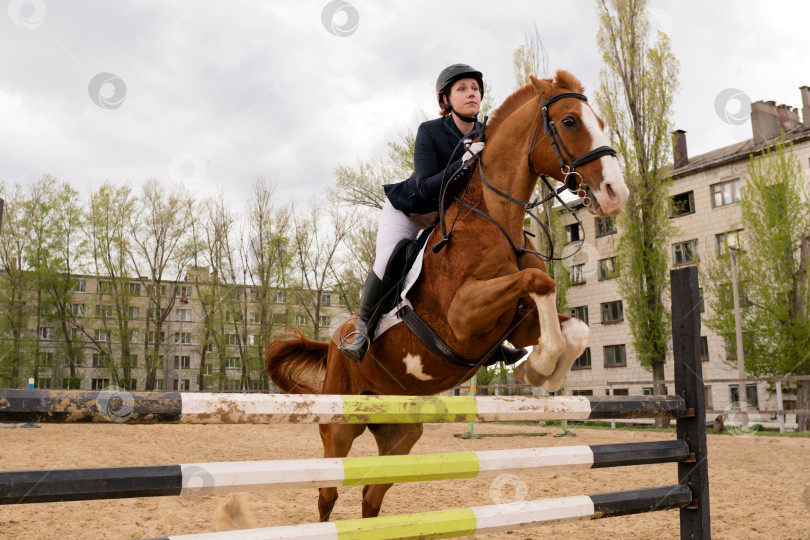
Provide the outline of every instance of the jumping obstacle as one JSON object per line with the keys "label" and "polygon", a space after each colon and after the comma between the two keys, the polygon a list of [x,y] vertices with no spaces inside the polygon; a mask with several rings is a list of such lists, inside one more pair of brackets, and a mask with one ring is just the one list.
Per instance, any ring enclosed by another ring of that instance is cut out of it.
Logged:
{"label": "jumping obstacle", "polygon": [[346,521],[174,537],[223,540],[245,538],[436,538],[518,529],[545,524],[680,508],[681,538],[710,538],[709,502],[705,420],[700,358],[700,326],[696,268],[672,270],[672,309],[676,396],[562,397],[521,397],[282,396],[131,393],[47,392],[6,391],[0,395],[0,421],[84,421],[226,423],[269,423],[273,422],[360,423],[446,422],[675,417],[677,440],[662,442],[426,455],[263,462],[197,464],[150,467],[9,472],[0,474],[0,500],[5,504],[132,497],[222,493],[252,489],[286,489],[309,486],[320,487],[478,477],[505,473],[677,462],[679,484],[619,492]]}
{"label": "jumping obstacle", "polygon": [[248,491],[295,489],[491,477],[501,474],[520,474],[675,462],[690,459],[688,445],[682,441],[667,441],[583,446],[557,447],[417,455],[183,464],[182,465],[0,472],[0,505],[161,496],[198,496]]}
{"label": "jumping obstacle", "polygon": [[619,418],[681,417],[687,412],[683,398],[676,396],[544,396],[439,396],[313,395],[145,392],[111,391],[34,390],[0,389],[0,422],[124,422],[132,424],[167,423],[211,424],[324,423],[366,424],[371,423],[411,423],[567,420],[585,420]]}

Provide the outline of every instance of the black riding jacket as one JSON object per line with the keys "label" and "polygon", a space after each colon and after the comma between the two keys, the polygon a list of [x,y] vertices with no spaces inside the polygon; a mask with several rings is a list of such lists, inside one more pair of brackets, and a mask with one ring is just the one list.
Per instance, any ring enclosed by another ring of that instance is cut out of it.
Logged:
{"label": "black riding jacket", "polygon": [[[419,127],[415,141],[414,158],[414,173],[407,180],[394,184],[383,185],[387,197],[394,207],[409,216],[427,214],[438,210],[441,185],[448,162],[447,179],[460,167],[465,149],[462,145],[457,145],[464,136],[455,124],[452,115],[424,122]],[[481,124],[476,122],[473,129],[481,129]]]}

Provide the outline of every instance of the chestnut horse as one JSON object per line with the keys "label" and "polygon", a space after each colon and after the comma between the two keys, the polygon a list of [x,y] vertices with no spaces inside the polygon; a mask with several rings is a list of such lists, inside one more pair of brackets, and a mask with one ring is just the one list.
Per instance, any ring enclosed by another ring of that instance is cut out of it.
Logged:
{"label": "chestnut horse", "polygon": [[[587,345],[588,327],[582,321],[556,313],[556,283],[545,273],[545,265],[538,257],[522,255],[522,271],[513,245],[524,247],[524,214],[540,173],[562,181],[576,164],[578,185],[596,202],[588,210],[599,215],[617,215],[629,196],[614,151],[608,147],[602,123],[582,94],[581,83],[567,71],[559,70],[554,79],[535,79],[509,97],[494,113],[486,129],[487,145],[461,196],[446,208],[447,223],[455,222],[451,240],[438,254],[430,250],[443,239],[438,227],[428,239],[421,277],[408,294],[415,310],[444,341],[467,359],[478,360],[504,336],[516,347],[535,346],[525,363],[525,377],[534,385],[557,390],[571,366]],[[328,344],[288,334],[268,347],[266,366],[270,378],[287,393],[431,395],[446,391],[470,379],[476,370],[459,367],[435,355],[403,323],[392,327],[371,343],[369,352],[361,363],[355,364],[342,355],[337,345],[354,330],[355,314],[337,330]],[[368,425],[375,438],[380,455],[407,455],[422,434],[422,424]],[[321,424],[319,428],[326,458],[347,457],[354,439],[364,431],[365,425]],[[364,486],[362,506],[362,517],[378,516],[384,495],[392,484]],[[336,487],[320,488],[318,505],[322,522],[328,520],[338,496]],[[567,165],[560,149],[570,158]],[[470,209],[470,205],[493,219]]]}

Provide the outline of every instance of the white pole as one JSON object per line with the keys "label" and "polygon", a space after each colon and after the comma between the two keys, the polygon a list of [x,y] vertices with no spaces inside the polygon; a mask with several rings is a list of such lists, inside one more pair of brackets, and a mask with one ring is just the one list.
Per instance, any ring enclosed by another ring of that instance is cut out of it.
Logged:
{"label": "white pole", "polygon": [[734,312],[737,355],[738,373],[740,378],[739,385],[739,408],[743,410],[746,406],[746,376],[745,369],[740,307],[736,257],[736,248],[729,246],[729,250],[732,262],[731,267],[732,289]]}
{"label": "white pole", "polygon": [[[611,383],[611,385],[609,385],[609,395],[612,396],[614,395],[614,387]],[[611,429],[615,429],[616,428],[616,424],[615,419],[611,419]]]}
{"label": "white pole", "polygon": [[782,391],[782,385],[781,381],[777,381],[776,385],[777,405],[777,417],[778,415],[780,433],[785,434],[785,422],[784,407]]}

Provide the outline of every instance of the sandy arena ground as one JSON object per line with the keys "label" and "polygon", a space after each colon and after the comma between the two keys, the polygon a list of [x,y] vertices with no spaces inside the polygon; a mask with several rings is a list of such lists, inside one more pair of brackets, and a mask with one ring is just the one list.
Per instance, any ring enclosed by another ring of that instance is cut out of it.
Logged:
{"label": "sandy arena ground", "polygon": [[[41,429],[0,429],[0,470],[94,467],[321,457],[321,445],[316,425],[215,425],[209,426],[165,425],[143,426],[106,424],[90,425],[42,424]],[[714,538],[810,539],[810,438],[740,437],[709,435],[712,529]],[[215,511],[230,496],[200,496],[187,498],[173,497],[0,506],[0,539],[128,539],[216,531]],[[477,424],[477,433],[547,432],[545,437],[495,437],[467,441],[451,436],[464,430],[466,425],[431,424],[413,452],[422,453],[662,440],[672,438],[670,434],[576,428],[576,438],[554,438],[557,428],[507,425]],[[657,465],[529,475],[522,478],[528,489],[528,498],[537,499],[623,490],[676,483],[676,464]],[[677,510],[483,535],[477,538],[575,538],[590,539],[619,538],[650,539],[679,538]],[[493,504],[490,479],[471,479],[394,485],[385,499],[381,515],[427,511]],[[257,527],[317,522],[317,489],[255,492],[247,496]],[[342,488],[332,519],[341,520],[360,517],[361,487]],[[355,443],[351,456],[376,455],[374,439],[367,431]],[[515,494],[513,486],[502,492],[507,500]]]}

